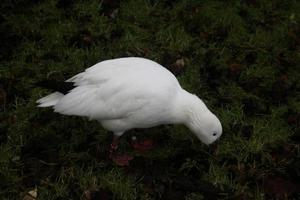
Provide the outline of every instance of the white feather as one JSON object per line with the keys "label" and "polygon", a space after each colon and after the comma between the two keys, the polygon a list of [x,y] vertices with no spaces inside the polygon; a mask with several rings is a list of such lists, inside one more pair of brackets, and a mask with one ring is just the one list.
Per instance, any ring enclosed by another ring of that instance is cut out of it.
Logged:
{"label": "white feather", "polygon": [[58,92],[55,92],[38,100],[37,103],[39,104],[38,107],[48,107],[56,105],[59,100],[64,96],[63,94]]}

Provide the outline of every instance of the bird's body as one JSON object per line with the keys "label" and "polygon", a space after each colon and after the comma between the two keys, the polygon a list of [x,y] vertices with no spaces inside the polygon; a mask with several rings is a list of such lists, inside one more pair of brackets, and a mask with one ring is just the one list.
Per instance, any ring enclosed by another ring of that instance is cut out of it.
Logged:
{"label": "bird's body", "polygon": [[[168,124],[181,123],[187,125],[196,135],[200,140],[207,144],[211,143],[221,135],[222,129],[220,122],[207,108],[203,102],[196,96],[182,89],[175,76],[166,69],[157,63],[148,59],[133,57],[127,57],[103,61],[91,67],[67,80],[67,82],[73,82],[75,87],[65,95],[57,92],[51,94],[37,101],[40,107],[47,107],[52,106],[56,112],[67,115],[84,116],[99,121],[103,127],[113,132],[118,136],[122,135],[124,132],[133,128],[147,128],[162,124]],[[210,132],[208,136],[202,132],[206,130]],[[209,135],[217,133],[217,136],[211,137]]]}

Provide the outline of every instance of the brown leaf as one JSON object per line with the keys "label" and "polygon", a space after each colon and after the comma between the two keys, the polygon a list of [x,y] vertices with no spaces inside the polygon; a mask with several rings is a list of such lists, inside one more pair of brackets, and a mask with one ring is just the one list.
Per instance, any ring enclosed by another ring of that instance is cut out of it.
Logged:
{"label": "brown leaf", "polygon": [[82,32],[82,41],[83,41],[85,45],[91,45],[92,44],[94,39],[93,39],[92,35],[88,32],[84,32],[83,34]]}
{"label": "brown leaf", "polygon": [[290,123],[290,125],[299,123],[300,119],[299,121],[300,117],[300,114],[298,117],[296,114],[292,114],[288,116],[287,121],[289,125]]}
{"label": "brown leaf", "polygon": [[205,32],[201,32],[200,35],[201,38],[205,40],[208,40],[209,38],[209,33]]}
{"label": "brown leaf", "polygon": [[233,63],[229,65],[229,70],[231,75],[235,75],[240,73],[241,69],[241,65],[237,63]]}
{"label": "brown leaf", "polygon": [[300,43],[300,39],[297,34],[296,32],[295,34],[295,32],[291,30],[291,31],[288,32],[288,36],[293,39],[298,43]]}
{"label": "brown leaf", "polygon": [[37,188],[36,188],[32,190],[31,190],[24,195],[23,200],[36,200],[37,198]]}
{"label": "brown leaf", "polygon": [[173,74],[178,75],[183,72],[185,64],[184,59],[182,58],[180,58],[176,60],[175,63],[172,64],[169,68],[170,70]]}
{"label": "brown leaf", "polygon": [[279,80],[284,82],[288,80],[288,76],[286,75],[281,75],[279,78]]}

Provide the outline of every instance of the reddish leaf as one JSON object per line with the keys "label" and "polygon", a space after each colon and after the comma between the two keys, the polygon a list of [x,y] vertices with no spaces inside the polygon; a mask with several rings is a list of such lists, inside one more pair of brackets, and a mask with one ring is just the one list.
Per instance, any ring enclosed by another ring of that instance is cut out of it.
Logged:
{"label": "reddish leaf", "polygon": [[130,155],[126,154],[122,155],[116,155],[112,157],[112,160],[119,166],[129,166],[129,161],[133,160],[134,157]]}
{"label": "reddish leaf", "polygon": [[274,176],[270,176],[272,177],[267,177],[265,180],[264,186],[266,191],[271,195],[279,199],[287,199],[288,196],[296,192],[297,190],[297,186],[292,182],[283,178],[284,177]]}
{"label": "reddish leaf", "polygon": [[293,115],[289,115],[287,119],[288,124],[293,125],[293,124],[297,124],[299,120],[299,117],[295,114],[291,114]]}
{"label": "reddish leaf", "polygon": [[141,153],[143,153],[152,149],[153,149],[153,140],[149,139],[145,139],[147,140],[139,141],[139,142],[135,140],[133,140],[132,145],[134,149]]}
{"label": "reddish leaf", "polygon": [[287,81],[288,80],[288,76],[286,75],[281,75],[279,78],[280,81]]}

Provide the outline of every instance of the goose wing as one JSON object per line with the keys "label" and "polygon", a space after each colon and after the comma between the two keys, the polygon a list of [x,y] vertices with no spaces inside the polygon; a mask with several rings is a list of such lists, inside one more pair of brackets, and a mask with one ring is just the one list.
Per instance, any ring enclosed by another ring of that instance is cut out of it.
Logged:
{"label": "goose wing", "polygon": [[160,65],[152,61],[141,58],[121,58],[101,62],[91,67],[67,80],[69,82],[73,82],[76,87],[63,97],[54,107],[55,111],[63,114],[70,115],[85,116],[90,118],[99,120],[124,118],[129,115],[135,112],[139,112],[145,106],[159,104],[163,102],[167,102],[169,98],[179,86],[177,79],[167,70]]}

